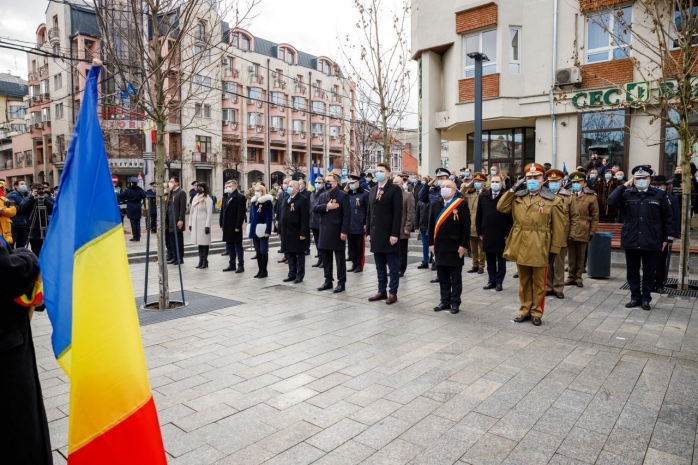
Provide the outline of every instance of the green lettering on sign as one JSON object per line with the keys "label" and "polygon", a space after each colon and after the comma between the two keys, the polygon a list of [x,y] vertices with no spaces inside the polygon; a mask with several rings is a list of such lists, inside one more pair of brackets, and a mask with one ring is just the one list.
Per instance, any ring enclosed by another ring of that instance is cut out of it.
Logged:
{"label": "green lettering on sign", "polygon": [[586,107],[586,101],[580,102],[579,101],[580,98],[584,98],[588,97],[586,92],[581,92],[576,94],[572,97],[571,102],[574,107],[578,109],[582,109]]}
{"label": "green lettering on sign", "polygon": [[620,103],[620,98],[616,97],[612,102],[611,99],[611,95],[616,94],[614,95],[619,95],[620,93],[619,89],[615,88],[613,88],[608,90],[604,93],[603,100],[605,105],[616,105]]}
{"label": "green lettering on sign", "polygon": [[602,105],[602,101],[603,93],[602,91],[593,91],[589,92],[589,100],[588,105],[589,107],[598,106]]}

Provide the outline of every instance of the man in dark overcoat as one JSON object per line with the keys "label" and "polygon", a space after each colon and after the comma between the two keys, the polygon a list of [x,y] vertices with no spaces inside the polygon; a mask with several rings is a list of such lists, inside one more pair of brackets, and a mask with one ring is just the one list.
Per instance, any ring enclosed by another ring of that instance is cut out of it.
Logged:
{"label": "man in dark overcoat", "polygon": [[493,288],[497,291],[502,291],[503,280],[506,274],[506,260],[503,256],[506,240],[513,225],[513,220],[511,214],[505,214],[497,211],[497,205],[502,196],[502,191],[504,187],[504,183],[500,175],[494,175],[490,181],[490,190],[479,197],[477,206],[476,223],[477,235],[482,239],[482,247],[486,257],[488,277],[488,283],[483,289],[489,290]]}
{"label": "man in dark overcoat", "polygon": [[15,302],[16,298],[31,292],[39,273],[39,265],[37,257],[26,248],[19,248],[13,251],[8,250],[6,243],[0,238],[0,280],[3,284],[0,290],[0,358],[0,370],[3,374],[0,383],[0,395],[3,400],[0,404],[0,442],[2,446],[2,463],[13,464],[52,464],[52,455],[47,421],[37,367],[30,323],[29,309]]}
{"label": "man in dark overcoat", "polygon": [[314,186],[315,190],[311,193],[310,200],[310,227],[316,247],[318,261],[311,266],[318,268],[323,266],[322,252],[319,246],[320,226],[321,215],[314,212],[314,208],[319,201],[320,197],[325,191],[326,184],[323,176],[316,178]]}
{"label": "man in dark overcoat", "polygon": [[440,304],[434,308],[434,311],[450,310],[451,314],[457,314],[461,303],[462,285],[462,269],[464,265],[464,256],[466,252],[466,245],[470,242],[471,220],[467,201],[461,198],[456,198],[455,194],[458,190],[454,181],[448,180],[442,183],[441,188],[442,199],[433,203],[431,207],[431,216],[429,224],[429,246],[435,257],[440,287]]}
{"label": "man in dark overcoat", "polygon": [[179,264],[183,263],[184,253],[184,240],[183,236],[185,224],[187,203],[187,194],[181,189],[180,184],[179,177],[175,175],[170,178],[167,204],[166,221],[171,244],[173,251],[173,259],[167,262],[170,264]]}
{"label": "man in dark overcoat", "polygon": [[140,241],[141,233],[141,222],[143,205],[143,201],[146,197],[146,193],[138,184],[138,178],[136,177],[129,178],[130,186],[123,192],[118,195],[119,200],[126,201],[126,215],[130,221],[132,234],[130,241]]}
{"label": "man in dark overcoat", "polygon": [[156,190],[157,182],[150,182],[150,188],[146,192],[146,201],[149,218],[149,226],[152,233],[157,233],[157,201],[156,199],[157,195]]}
{"label": "man in dark overcoat", "polygon": [[[246,218],[246,207],[247,201],[245,195],[239,191],[237,183],[234,179],[225,183],[225,194],[222,202],[221,221],[221,227],[223,231],[223,240],[226,244],[229,255],[229,266],[222,270],[225,272],[235,271],[237,273],[244,273],[244,267],[243,228]],[[236,256],[238,263],[236,267]]]}
{"label": "man in dark overcoat", "polygon": [[349,195],[350,199],[351,213],[351,219],[350,230],[348,236],[348,255],[349,259],[352,263],[352,267],[348,271],[358,273],[363,271],[365,251],[366,218],[367,214],[369,193],[360,184],[360,177],[355,175],[350,175],[345,190]]}
{"label": "man in dark overcoat", "polygon": [[[301,179],[299,182],[300,195],[304,196],[308,201],[309,209],[310,207],[310,201],[312,193],[311,191],[307,189],[307,184],[305,180]],[[306,239],[305,251],[305,255],[310,255],[310,250],[311,238],[309,233]]]}
{"label": "man in dark overcoat", "polygon": [[289,273],[284,282],[290,282],[299,283],[303,281],[305,274],[305,254],[306,240],[310,233],[310,207],[309,200],[300,193],[299,185],[299,181],[291,181],[287,184],[292,191],[290,195],[284,200],[279,209],[280,215],[279,221],[282,240],[284,244],[284,248],[288,256]]}
{"label": "man in dark overcoat", "polygon": [[[372,301],[377,301],[385,299],[388,305],[397,302],[397,293],[399,285],[399,247],[398,242],[400,237],[403,205],[402,189],[391,181],[391,169],[389,165],[380,162],[376,169],[375,176],[378,183],[370,190],[367,220],[367,239],[371,242],[370,250],[374,255],[378,278],[378,293],[367,300]],[[388,270],[390,281],[388,287]]]}
{"label": "man in dark overcoat", "polygon": [[324,284],[317,290],[322,291],[333,288],[333,254],[337,265],[337,279],[338,283],[333,292],[337,293],[345,291],[346,275],[346,241],[350,226],[351,218],[351,209],[349,201],[349,196],[338,187],[341,181],[340,175],[329,174],[326,181],[327,189],[319,196],[317,204],[313,207],[313,211],[319,215],[320,219],[319,243],[318,248],[321,252],[322,261],[324,266]]}

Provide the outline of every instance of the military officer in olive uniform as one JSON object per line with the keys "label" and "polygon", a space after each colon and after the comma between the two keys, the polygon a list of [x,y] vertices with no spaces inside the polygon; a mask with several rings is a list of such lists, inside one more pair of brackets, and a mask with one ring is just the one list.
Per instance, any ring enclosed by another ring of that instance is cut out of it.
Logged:
{"label": "military officer in olive uniform", "polygon": [[[562,187],[562,181],[565,175],[562,171],[555,169],[551,169],[546,174],[548,181],[548,188],[562,201],[565,213],[566,224],[565,235],[567,241],[566,246],[571,240],[571,230],[577,227],[578,216],[575,198],[570,191]],[[561,248],[554,261],[550,266],[547,274],[546,295],[553,295],[560,299],[564,299],[565,265],[565,260],[567,252],[567,246]]]}
{"label": "military officer in olive uniform", "polygon": [[[645,310],[650,310],[651,294],[655,280],[656,264],[661,252],[673,239],[674,221],[671,203],[665,191],[650,186],[650,176],[654,173],[649,166],[641,165],[632,169],[633,179],[618,187],[608,198],[608,205],[620,209],[624,219],[621,237],[621,248],[625,250],[626,260],[627,280],[631,290],[631,300],[625,308],[641,307]],[[639,272],[642,265],[642,278]]]}
{"label": "military officer in olive uniform", "polygon": [[486,256],[483,247],[483,240],[478,236],[476,228],[476,220],[478,200],[481,194],[487,194],[486,184],[488,180],[482,173],[476,173],[471,183],[464,183],[461,191],[468,204],[468,206],[471,216],[470,248],[472,257],[472,268],[466,272],[484,274],[484,269]]}
{"label": "military officer in olive uniform", "polygon": [[587,246],[589,241],[596,233],[599,220],[599,207],[595,191],[587,187],[585,172],[573,172],[570,176],[572,194],[575,196],[575,204],[578,216],[576,226],[571,228],[570,233],[571,239],[568,243],[568,256],[569,260],[568,275],[565,285],[575,285],[579,287],[583,287],[582,275],[584,271]]}
{"label": "military officer in olive uniform", "polygon": [[520,315],[513,320],[518,323],[530,320],[533,325],[540,326],[545,295],[547,266],[554,261],[555,257],[565,245],[566,239],[565,235],[566,221],[562,200],[542,184],[546,168],[537,163],[531,163],[525,167],[525,177],[503,196],[497,207],[499,212],[513,214],[513,228],[508,238],[504,254],[505,259],[516,262],[519,276]]}

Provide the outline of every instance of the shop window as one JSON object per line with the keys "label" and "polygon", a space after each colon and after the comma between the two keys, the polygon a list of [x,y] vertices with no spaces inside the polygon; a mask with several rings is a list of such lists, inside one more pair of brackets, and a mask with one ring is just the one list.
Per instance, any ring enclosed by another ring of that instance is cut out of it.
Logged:
{"label": "shop window", "polygon": [[632,5],[618,9],[592,14],[587,17],[586,38],[586,62],[591,63],[628,58],[630,56]]}
{"label": "shop window", "polygon": [[[664,175],[668,177],[672,175],[676,167],[680,165],[678,155],[678,149],[679,141],[678,132],[669,124],[665,123],[665,140],[663,148],[663,161],[661,166]],[[689,120],[691,131],[694,133],[698,132],[698,113],[695,113]],[[669,110],[667,121],[668,120],[675,123],[679,123],[679,115],[674,109]],[[691,149],[698,152],[698,144]]]}
{"label": "shop window", "polygon": [[588,162],[591,150],[597,152],[600,158],[608,157],[610,165],[619,165],[623,171],[627,171],[626,163],[628,150],[628,112],[624,109],[615,110],[579,113],[580,122],[579,145],[579,164],[583,166]]}
{"label": "shop window", "polygon": [[474,77],[475,73],[475,60],[466,56],[470,53],[477,52],[481,52],[485,54],[490,61],[483,62],[483,75],[493,74],[497,72],[497,32],[495,28],[494,30],[485,31],[471,35],[463,36],[463,47],[464,53],[463,57],[464,69],[464,78]]}
{"label": "shop window", "polygon": [[[505,173],[514,180],[517,176],[521,175],[526,164],[535,162],[535,128],[513,128],[488,131],[483,131],[482,140],[482,166],[488,168],[496,164],[501,172]],[[474,168],[474,133],[467,135],[467,162],[470,169]]]}

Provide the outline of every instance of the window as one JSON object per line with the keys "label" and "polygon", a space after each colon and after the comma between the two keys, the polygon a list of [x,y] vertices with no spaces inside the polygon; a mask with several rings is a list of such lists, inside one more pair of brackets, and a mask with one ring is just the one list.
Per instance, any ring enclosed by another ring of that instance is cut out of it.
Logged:
{"label": "window", "polygon": [[672,48],[677,48],[681,47],[681,43],[678,39],[683,38],[682,35],[683,31],[688,28],[694,31],[692,38],[692,45],[698,45],[698,36],[695,32],[696,24],[696,17],[698,17],[698,4],[695,3],[691,12],[689,3],[685,0],[683,0],[683,7],[680,7],[680,2],[675,2],[674,9],[674,27],[675,29],[670,32],[677,38],[672,42]]}
{"label": "window", "polygon": [[521,74],[521,61],[520,57],[521,49],[521,28],[509,28],[510,46],[510,51],[509,70],[510,74]]}
{"label": "window", "polygon": [[194,55],[195,59],[200,60],[205,63],[210,63],[211,59],[211,55],[210,50],[203,46],[195,45],[194,48]]}
{"label": "window", "polygon": [[295,110],[302,110],[302,111],[306,110],[306,99],[302,97],[293,97],[292,103],[294,111]]}
{"label": "window", "polygon": [[201,21],[199,21],[196,28],[196,39],[200,41],[206,41],[206,26],[205,22]]}
{"label": "window", "polygon": [[201,117],[202,104],[196,103],[195,106],[195,116],[197,117]]}
{"label": "window", "polygon": [[253,128],[257,126],[263,126],[263,114],[261,113],[248,113],[248,126],[249,128]]}
{"label": "window", "polygon": [[49,122],[51,121],[50,108],[43,108],[42,111],[42,115],[41,117],[43,122]]}
{"label": "window", "polygon": [[324,115],[325,111],[325,105],[323,102],[313,101],[312,104],[312,110],[315,115]]}
{"label": "window", "polygon": [[236,123],[237,121],[237,110],[233,109],[223,109],[222,112],[222,120],[225,122],[229,122]]}
{"label": "window", "polygon": [[211,143],[211,136],[200,136],[196,135],[196,151],[203,153],[210,153],[212,148]]}
{"label": "window", "polygon": [[40,89],[42,94],[49,94],[49,81],[47,80],[42,80],[40,83],[41,89]]}
{"label": "window", "polygon": [[[592,63],[627,58],[630,54],[630,50],[629,46],[631,39],[630,25],[632,20],[632,6],[628,6],[619,9],[615,9],[611,12],[607,12],[592,14],[587,17],[587,32],[586,55],[586,63]],[[608,32],[613,30],[613,34]]]}
{"label": "window", "polygon": [[275,116],[271,118],[271,125],[272,129],[284,129],[284,118],[282,117]]}
{"label": "window", "polygon": [[[663,156],[663,163],[659,166],[663,167],[663,173],[673,173],[675,169],[679,164],[678,149],[679,140],[678,133],[670,124],[664,122],[665,128],[665,138]],[[698,113],[695,113],[689,117],[689,126],[692,133],[698,132]],[[679,115],[675,110],[671,109],[668,112],[668,116],[667,121],[678,123],[680,119]],[[695,151],[698,147],[695,146],[691,149]]]}
{"label": "window", "polygon": [[62,103],[60,103],[55,105],[55,118],[58,119],[62,119],[64,115],[64,104]]}
{"label": "window", "polygon": [[599,154],[600,158],[608,156],[610,165],[618,164],[623,171],[628,168],[625,164],[628,148],[628,114],[625,109],[589,112],[580,113],[580,128],[579,161],[581,165],[585,165],[588,161],[590,151],[595,149]]}
{"label": "window", "polygon": [[293,131],[296,133],[301,133],[305,132],[305,122],[302,120],[293,120]]}
{"label": "window", "polygon": [[195,106],[195,116],[200,117],[207,118],[211,118],[211,106],[207,104],[203,104],[196,103]]}
{"label": "window", "polygon": [[250,49],[250,40],[249,38],[245,36],[241,36],[241,42],[242,46],[241,49],[245,51],[249,51]]}
{"label": "window", "polygon": [[11,127],[11,131],[15,132],[19,132],[22,133],[26,132],[26,124],[12,124]]}
{"label": "window", "polygon": [[260,88],[250,87],[248,89],[248,99],[250,99],[254,101],[251,103],[255,103],[255,101],[261,101],[262,97],[262,91]]}
{"label": "window", "polygon": [[340,127],[336,126],[331,126],[329,129],[329,133],[332,139],[333,138],[338,138],[340,133]]}
{"label": "window", "polygon": [[337,118],[341,117],[342,110],[341,106],[337,105],[331,105],[330,108],[330,116],[334,118]]}
{"label": "window", "polygon": [[283,48],[279,48],[278,51],[278,59],[283,60],[285,60],[285,51]]}
{"label": "window", "polygon": [[490,30],[481,32],[476,34],[463,37],[464,63],[464,77],[474,77],[475,73],[475,63],[474,59],[468,57],[467,54],[475,52],[480,52],[484,54],[488,57],[489,61],[483,62],[483,75],[493,74],[497,72],[497,49],[496,30]]}
{"label": "window", "polygon": [[237,83],[232,82],[228,81],[223,81],[223,92],[227,93],[236,94],[238,93],[238,90]]}
{"label": "window", "polygon": [[313,123],[311,126],[311,131],[313,134],[322,135],[324,134],[324,125],[319,123]]}
{"label": "window", "polygon": [[283,106],[285,103],[285,98],[283,93],[279,92],[272,92],[271,95],[271,102],[273,106]]}
{"label": "window", "polygon": [[32,85],[34,86],[29,86],[30,96],[31,97],[34,99],[39,97],[40,95],[40,87],[36,85]]}
{"label": "window", "polygon": [[295,53],[289,50],[286,53],[286,62],[289,64],[293,65],[295,62]]}
{"label": "window", "polygon": [[329,76],[331,75],[331,67],[330,63],[326,62],[324,62],[324,73]]}
{"label": "window", "polygon": [[61,73],[54,75],[54,79],[53,77],[54,83],[54,89],[60,89],[62,86],[62,73]]}
{"label": "window", "polygon": [[10,108],[10,119],[23,119],[25,116],[25,107],[23,106],[17,106],[11,105]]}
{"label": "window", "polygon": [[211,106],[207,104],[206,104],[204,105],[203,106],[203,117],[206,118],[211,118]]}
{"label": "window", "polygon": [[210,90],[211,88],[211,78],[209,77],[204,76],[200,75],[195,75],[194,78],[195,89],[198,90],[202,89],[206,90]]}
{"label": "window", "polygon": [[[496,163],[501,171],[507,174],[510,178],[515,179],[518,175],[522,175],[524,168],[527,164],[535,161],[535,128],[508,128],[499,130],[483,131],[482,138],[482,160],[483,166],[490,166]],[[474,165],[474,136],[471,132],[467,137],[467,165],[472,169]]]}
{"label": "window", "polygon": [[236,48],[238,48],[239,42],[239,38],[238,34],[233,34],[232,37],[232,45]]}

